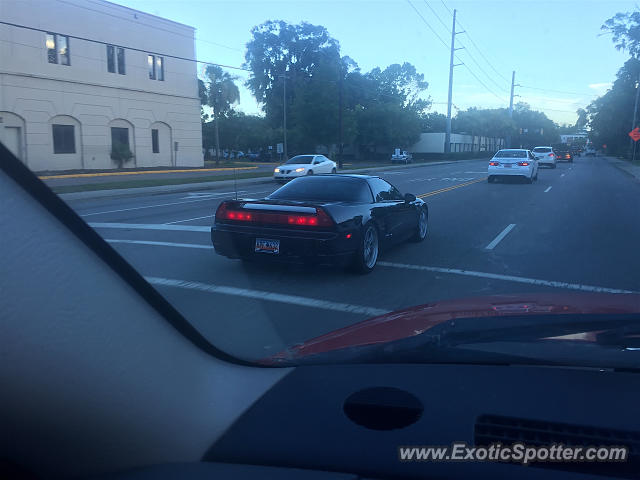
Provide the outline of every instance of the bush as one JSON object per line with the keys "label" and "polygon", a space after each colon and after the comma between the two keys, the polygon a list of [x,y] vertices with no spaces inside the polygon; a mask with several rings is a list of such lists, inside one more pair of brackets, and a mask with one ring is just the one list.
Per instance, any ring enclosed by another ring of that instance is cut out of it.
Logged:
{"label": "bush", "polygon": [[116,162],[118,168],[122,168],[125,163],[130,161],[134,156],[130,149],[128,145],[121,143],[114,143],[111,150],[110,158]]}

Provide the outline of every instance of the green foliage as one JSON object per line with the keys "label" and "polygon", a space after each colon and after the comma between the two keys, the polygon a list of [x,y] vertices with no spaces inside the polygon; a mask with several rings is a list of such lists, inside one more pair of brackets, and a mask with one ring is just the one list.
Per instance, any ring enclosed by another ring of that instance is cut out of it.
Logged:
{"label": "green foliage", "polygon": [[628,133],[631,129],[636,91],[636,82],[640,74],[640,61],[633,58],[627,61],[619,71],[611,89],[606,93],[591,103],[587,108],[590,131],[589,136],[591,141],[598,146],[606,144],[608,153],[615,155],[624,155],[628,153],[630,144]]}
{"label": "green foliage", "polygon": [[283,105],[287,107],[288,146],[291,152],[312,152],[318,144],[330,146],[339,142],[340,95],[342,91],[342,143],[355,144],[366,149],[388,148],[409,145],[418,139],[421,127],[421,115],[431,103],[419,97],[429,85],[410,63],[390,65],[384,69],[377,68],[363,74],[355,61],[348,57],[341,57],[339,44],[324,27],[303,23],[294,26],[282,21],[269,21],[252,29],[252,39],[247,45],[245,66],[252,71],[247,86],[261,104],[267,121],[274,130],[283,126]]}
{"label": "green foliage", "polygon": [[613,17],[606,20],[601,29],[612,34],[615,46],[618,50],[627,51],[633,58],[638,58],[640,51],[640,11],[633,11],[635,12],[618,13]]}
{"label": "green foliage", "polygon": [[239,90],[235,82],[239,78],[226,72],[220,66],[208,65],[205,71],[205,79],[199,81],[199,93],[202,104],[211,107],[215,115],[219,115],[223,116],[229,113],[232,109],[232,105],[240,101]]}
{"label": "green foliage", "polygon": [[118,168],[122,168],[124,164],[130,161],[134,156],[130,149],[128,145],[118,142],[113,142],[110,158],[117,164]]}

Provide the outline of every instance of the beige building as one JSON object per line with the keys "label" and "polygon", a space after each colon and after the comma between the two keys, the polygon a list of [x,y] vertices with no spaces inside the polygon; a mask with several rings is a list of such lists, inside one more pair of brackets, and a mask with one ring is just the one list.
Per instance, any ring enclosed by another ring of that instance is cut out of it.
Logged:
{"label": "beige building", "polygon": [[196,63],[189,60],[195,58],[194,28],[101,0],[0,0],[0,136],[0,140],[34,171],[56,171],[78,169],[111,169],[121,163],[125,167],[180,166],[203,167],[202,139]]}

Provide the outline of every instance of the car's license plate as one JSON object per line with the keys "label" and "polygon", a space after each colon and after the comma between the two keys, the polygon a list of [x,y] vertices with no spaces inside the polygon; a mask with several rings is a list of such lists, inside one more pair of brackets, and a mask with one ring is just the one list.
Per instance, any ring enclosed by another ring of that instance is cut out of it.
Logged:
{"label": "car's license plate", "polygon": [[508,163],[506,163],[502,165],[506,168],[511,168],[512,166],[512,164]]}
{"label": "car's license plate", "polygon": [[255,252],[275,254],[279,254],[280,242],[279,240],[267,239],[256,238],[255,247]]}

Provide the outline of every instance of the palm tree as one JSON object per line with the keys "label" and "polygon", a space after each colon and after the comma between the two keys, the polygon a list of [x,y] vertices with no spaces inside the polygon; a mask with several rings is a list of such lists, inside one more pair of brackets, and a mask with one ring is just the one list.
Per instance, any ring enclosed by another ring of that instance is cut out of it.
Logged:
{"label": "palm tree", "polygon": [[239,90],[237,86],[234,82],[239,78],[223,71],[221,67],[213,65],[208,65],[205,71],[206,81],[206,92],[207,104],[213,109],[214,117],[216,148],[216,165],[219,165],[219,161],[220,157],[219,153],[220,147],[219,143],[218,122],[219,116],[228,113],[234,103],[239,102]]}

